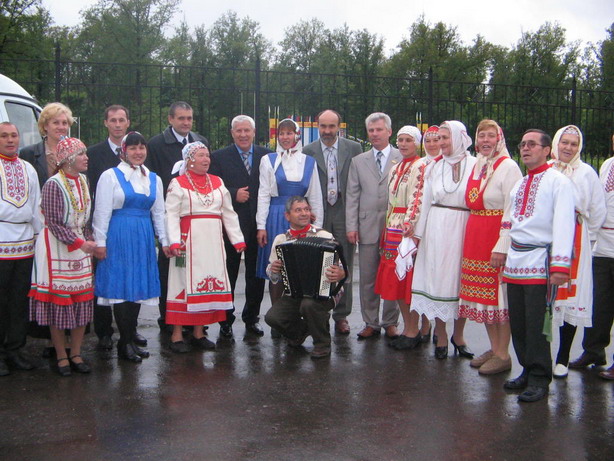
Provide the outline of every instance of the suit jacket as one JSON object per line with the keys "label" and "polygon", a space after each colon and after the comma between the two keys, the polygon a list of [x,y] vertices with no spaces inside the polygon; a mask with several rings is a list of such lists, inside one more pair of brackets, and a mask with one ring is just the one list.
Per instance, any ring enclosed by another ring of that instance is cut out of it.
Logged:
{"label": "suit jacket", "polygon": [[41,189],[49,177],[47,167],[47,163],[44,141],[28,146],[22,148],[19,153],[19,157],[34,166],[39,180],[39,184]]}
{"label": "suit jacket", "polygon": [[[182,154],[183,144],[177,141],[170,126],[161,133],[151,138],[148,143],[148,154],[145,163],[147,167],[161,178],[165,196],[170,182],[173,177],[171,173],[174,164],[182,159]],[[202,141],[209,148],[209,143],[206,138],[192,131],[188,135],[190,142]]]}
{"label": "suit jacket", "polygon": [[107,138],[105,140],[88,148],[87,150],[88,160],[88,169],[86,173],[89,181],[91,196],[95,197],[98,179],[102,173],[108,169],[116,167],[120,162],[119,156],[114,152],[112,151]]}
{"label": "suit jacket", "polygon": [[371,244],[378,243],[385,223],[385,216],[387,209],[389,196],[388,185],[388,176],[391,169],[403,159],[400,153],[396,148],[392,147],[382,174],[378,170],[372,149],[355,157],[351,163],[346,194],[347,198],[346,205],[346,232],[358,231],[360,244]]}
{"label": "suit jacket", "polygon": [[[359,143],[340,137],[338,140],[338,148],[337,169],[339,185],[339,195],[338,202],[341,201],[341,210],[345,210],[347,181],[351,162],[353,158],[362,153],[362,148]],[[322,150],[322,145],[319,139],[303,147],[303,152],[307,155],[313,156],[316,161],[322,192],[325,215],[324,219],[326,223],[327,213],[331,212],[332,207],[327,203],[327,191],[328,177],[326,159]]]}
{"label": "suit jacket", "polygon": [[[220,177],[231,194],[233,207],[239,218],[241,229],[244,235],[248,235],[248,231],[256,226],[255,215],[256,217],[259,183],[259,173],[261,160],[264,156],[272,151],[267,148],[255,145],[253,147],[253,158],[251,174],[248,174],[243,162],[241,155],[235,144],[233,144],[225,148],[216,151],[212,153],[209,172]],[[236,201],[237,189],[247,186],[250,196],[248,201],[244,203],[240,203]]]}

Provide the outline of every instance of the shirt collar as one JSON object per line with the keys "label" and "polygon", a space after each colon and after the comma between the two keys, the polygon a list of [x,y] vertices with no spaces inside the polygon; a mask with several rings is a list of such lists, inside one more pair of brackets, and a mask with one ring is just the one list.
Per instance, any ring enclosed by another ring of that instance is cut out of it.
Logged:
{"label": "shirt collar", "polygon": [[[338,151],[339,138],[338,135],[332,147],[334,152],[336,150]],[[320,138],[320,140],[322,151],[322,152],[326,152],[327,147],[328,148]]]}
{"label": "shirt collar", "polygon": [[[391,150],[391,146],[389,143],[385,148],[381,150],[382,153],[385,158],[388,156]],[[377,149],[373,148],[373,152],[374,156],[376,156],[378,151]]]}
{"label": "shirt collar", "polygon": [[183,136],[176,132],[172,126],[171,127],[171,131],[179,143],[183,143],[183,141],[185,138],[188,143],[190,142],[189,137],[189,132],[187,136]]}
{"label": "shirt collar", "polygon": [[108,142],[109,146],[113,152],[113,153],[117,154],[117,151],[118,147],[121,151],[121,146],[119,145],[114,144],[111,140],[111,138],[108,138]]}
{"label": "shirt collar", "polygon": [[[244,152],[243,151],[236,143],[235,146],[237,150],[240,154]],[[250,148],[248,151],[250,154],[253,154],[253,143],[252,145],[251,143]]]}

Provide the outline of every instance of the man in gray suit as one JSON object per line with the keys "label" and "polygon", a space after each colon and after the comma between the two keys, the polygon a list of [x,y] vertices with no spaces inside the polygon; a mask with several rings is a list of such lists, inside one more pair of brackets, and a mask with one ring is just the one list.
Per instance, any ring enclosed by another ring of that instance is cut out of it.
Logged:
{"label": "man in gray suit", "polygon": [[398,150],[388,143],[392,132],[390,116],[377,112],[368,116],[365,121],[369,140],[374,148],[355,157],[351,162],[346,193],[346,224],[348,241],[352,244],[359,243],[360,298],[362,315],[367,326],[358,334],[360,340],[380,336],[380,328],[384,328],[388,338],[398,337],[397,327],[399,312],[396,301],[384,301],[381,324],[379,320],[379,311],[380,297],[374,291],[379,259],[379,242],[385,223],[385,217],[388,201],[388,175],[391,169],[403,159]]}
{"label": "man in gray suit", "polygon": [[341,122],[341,115],[333,110],[324,110],[317,116],[319,134],[320,138],[304,147],[302,152],[314,157],[317,163],[319,176],[324,202],[324,216],[323,229],[329,231],[342,246],[347,265],[348,277],[346,284],[347,289],[333,310],[332,316],[335,323],[335,331],[340,334],[349,334],[350,330],[347,318],[352,309],[352,295],[351,284],[355,244],[351,244],[347,239],[346,231],[346,199],[345,194],[350,165],[353,158],[362,152],[362,146],[358,143],[338,136]]}

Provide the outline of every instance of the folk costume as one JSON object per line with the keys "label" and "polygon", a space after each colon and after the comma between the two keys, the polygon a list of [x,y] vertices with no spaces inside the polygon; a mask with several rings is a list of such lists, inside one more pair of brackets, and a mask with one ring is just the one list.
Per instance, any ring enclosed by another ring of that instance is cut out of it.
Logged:
{"label": "folk costume", "polygon": [[257,230],[267,230],[267,245],[259,248],[256,275],[261,278],[268,279],[266,271],[272,246],[273,237],[283,233],[289,228],[289,224],[285,217],[285,202],[292,196],[298,195],[306,197],[316,218],[314,224],[319,227],[323,224],[323,201],[317,166],[314,158],[306,155],[301,152],[300,130],[296,124],[297,142],[290,150],[285,150],[278,144],[276,153],[272,153],[263,158],[260,164],[260,186],[258,192],[258,202],[256,218]]}
{"label": "folk costume", "polygon": [[[226,310],[232,309],[233,303],[230,283],[226,267],[226,256],[223,237],[223,230],[237,250],[245,247],[237,215],[233,209],[230,194],[219,177],[207,174],[201,175],[186,170],[185,160],[177,166],[181,175],[171,181],[166,198],[166,203],[168,238],[172,249],[181,248],[183,255],[172,259],[170,265],[166,317],[166,323],[170,325],[205,325],[226,320]],[[198,142],[186,145],[183,150],[184,159],[188,159],[197,149],[205,148],[204,144]]]}
{"label": "folk costume", "polygon": [[[92,320],[94,291],[91,256],[80,249],[84,242],[92,239],[92,234],[90,218],[91,202],[86,176],[82,174],[72,176],[61,170],[47,181],[42,190],[41,208],[45,219],[45,226],[36,241],[34,264],[30,294],[30,320],[34,320],[40,325],[49,325],[61,329],[72,329],[86,325]],[[66,138],[59,142],[56,157],[58,165],[75,157],[85,147],[82,142],[74,138]]]}
{"label": "folk costume", "polygon": [[412,290],[411,310],[424,315],[430,320],[437,318],[445,322],[458,318],[461,264],[464,234],[469,212],[465,202],[465,190],[476,160],[467,150],[472,143],[463,124],[457,121],[448,121],[440,127],[450,129],[453,152],[451,156],[443,156],[441,160],[431,162],[427,170],[423,196],[423,206],[415,234],[421,241],[415,263]]}
{"label": "folk costume", "polygon": [[[417,155],[411,158],[404,158],[389,174],[389,196],[385,227],[381,243],[381,257],[375,285],[375,293],[379,294],[383,300],[405,300],[409,305],[411,298],[411,287],[413,270],[408,273],[400,280],[396,272],[396,261],[399,245],[403,237],[403,231],[404,225],[409,225],[413,230],[419,218],[422,206],[424,179],[424,173],[426,166],[426,160]],[[420,144],[421,135],[418,129],[412,126],[406,126],[400,129],[397,135],[407,134],[413,138],[417,148]]]}
{"label": "folk costume", "polygon": [[469,179],[465,196],[466,206],[471,210],[466,229],[462,260],[459,317],[466,318],[477,322],[490,324],[507,322],[509,318],[506,298],[501,288],[499,270],[490,266],[490,259],[493,252],[506,254],[510,246],[509,229],[501,229],[501,223],[506,205],[510,198],[510,192],[516,182],[523,177],[517,164],[510,158],[501,128],[497,127],[497,143],[491,155],[487,157],[478,152],[477,162]]}

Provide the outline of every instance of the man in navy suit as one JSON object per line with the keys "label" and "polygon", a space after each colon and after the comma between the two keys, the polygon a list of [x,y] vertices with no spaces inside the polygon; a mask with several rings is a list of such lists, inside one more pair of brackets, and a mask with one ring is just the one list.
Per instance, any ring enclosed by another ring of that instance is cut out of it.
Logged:
{"label": "man in navy suit", "polygon": [[[234,143],[228,147],[212,152],[209,173],[221,177],[232,198],[232,205],[238,215],[241,228],[247,247],[244,253],[245,257],[246,302],[242,314],[242,319],[245,323],[247,332],[261,337],[264,333],[258,322],[264,291],[264,279],[256,278],[256,266],[258,247],[256,236],[257,231],[255,218],[256,214],[259,183],[259,170],[261,159],[272,150],[254,145],[255,131],[255,121],[247,115],[238,115],[231,121],[231,133]],[[227,257],[227,267],[234,299],[234,292],[242,255],[237,253],[225,235],[224,237]],[[227,321],[221,323],[220,333],[226,337],[232,337],[232,324],[236,318],[230,310]]]}
{"label": "man in navy suit", "polygon": [[[104,125],[108,132],[108,137],[103,141],[87,148],[88,162],[87,178],[88,177],[91,195],[95,202],[96,189],[98,180],[102,173],[108,169],[116,167],[120,162],[119,154],[121,150],[121,142],[130,125],[129,113],[128,109],[121,105],[111,105],[104,110]],[[112,311],[111,306],[101,306],[96,303],[94,311],[94,330],[99,339],[98,348],[102,350],[112,350],[112,335],[114,331],[112,325]]]}

